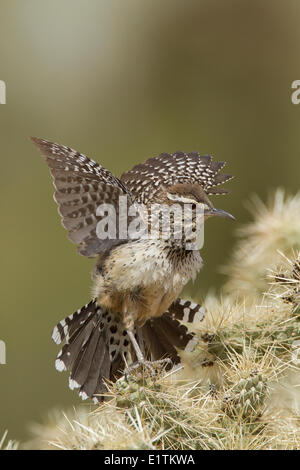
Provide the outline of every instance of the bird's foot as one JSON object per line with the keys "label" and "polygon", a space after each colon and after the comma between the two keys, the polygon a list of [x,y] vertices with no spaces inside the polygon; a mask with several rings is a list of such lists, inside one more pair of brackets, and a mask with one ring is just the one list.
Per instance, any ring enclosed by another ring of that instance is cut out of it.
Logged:
{"label": "bird's foot", "polygon": [[147,371],[152,378],[156,378],[157,374],[159,373],[168,365],[172,366],[173,364],[170,358],[164,358],[166,359],[157,360],[152,362],[144,359],[143,360],[139,360],[126,367],[124,374],[126,380],[127,382],[130,375],[131,375],[133,371],[140,369],[141,369],[143,373]]}

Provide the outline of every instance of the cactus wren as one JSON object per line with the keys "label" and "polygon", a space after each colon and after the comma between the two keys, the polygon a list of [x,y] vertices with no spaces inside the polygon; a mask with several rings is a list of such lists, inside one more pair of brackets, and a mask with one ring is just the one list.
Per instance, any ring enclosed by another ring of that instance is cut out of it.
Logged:
{"label": "cactus wren", "polygon": [[58,204],[63,226],[67,229],[69,237],[78,247],[78,252],[85,256],[98,258],[92,276],[94,285],[91,302],[57,324],[52,337],[57,344],[66,341],[56,359],[56,367],[59,371],[71,369],[69,384],[71,389],[78,388],[81,398],[91,397],[95,402],[101,400],[107,390],[106,381],[116,381],[128,366],[168,359],[174,364],[180,363],[177,349],[192,350],[197,342],[196,338],[181,321],[189,323],[201,321],[205,314],[204,307],[178,298],[180,291],[190,279],[194,279],[202,264],[199,250],[186,248],[182,239],[166,238],[150,239],[121,237],[117,235],[114,239],[100,239],[97,233],[97,225],[100,220],[97,209],[101,204],[107,202],[113,205],[118,213],[118,203],[120,196],[126,196],[131,203],[145,205],[148,209],[152,203],[169,205],[190,203],[193,210],[200,204],[204,212],[204,219],[215,214],[234,219],[231,215],[224,211],[214,208],[207,195],[222,194],[229,192],[217,187],[233,177],[226,174],[218,174],[226,162],[213,162],[211,156],[200,156],[197,152],[187,153],[162,154],[134,167],[118,178],[93,160],[70,148],[43,139],[31,138],[44,156],[52,174],[56,191],[54,198]]}

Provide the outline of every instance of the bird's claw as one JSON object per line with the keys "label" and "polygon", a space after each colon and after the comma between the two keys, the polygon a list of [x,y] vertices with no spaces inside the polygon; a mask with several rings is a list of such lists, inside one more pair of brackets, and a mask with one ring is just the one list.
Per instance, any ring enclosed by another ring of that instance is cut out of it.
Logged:
{"label": "bird's claw", "polygon": [[128,381],[128,378],[132,371],[142,368],[142,370],[148,370],[150,374],[151,377],[154,378],[157,376],[157,372],[161,372],[161,371],[164,367],[165,366],[170,365],[172,366],[173,364],[170,358],[167,358],[159,360],[153,361],[143,360],[139,360],[133,363],[127,367],[126,368],[124,372],[125,380]]}

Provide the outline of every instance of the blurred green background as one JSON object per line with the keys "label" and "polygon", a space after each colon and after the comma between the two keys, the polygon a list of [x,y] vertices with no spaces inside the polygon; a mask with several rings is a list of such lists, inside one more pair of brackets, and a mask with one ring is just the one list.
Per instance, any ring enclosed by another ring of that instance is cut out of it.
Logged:
{"label": "blurred green background", "polygon": [[[56,373],[53,365],[57,349],[50,339],[53,324],[89,301],[91,261],[77,254],[61,225],[52,197],[53,189],[48,170],[41,156],[29,140],[30,135],[47,138],[72,147],[92,157],[118,175],[133,165],[161,152],[198,151],[228,162],[226,170],[237,176],[229,185],[233,192],[226,198],[214,198],[215,205],[234,214],[241,223],[250,218],[242,203],[254,191],[264,198],[271,189],[281,185],[291,192],[299,190],[300,154],[299,124],[300,106],[293,105],[290,98],[292,81],[300,78],[300,4],[298,0],[197,0],[42,0],[1,0],[0,35],[0,77],[7,85],[7,105],[0,105],[1,205],[1,301],[0,338],[7,344],[7,365],[0,365],[1,394],[0,407],[0,437],[6,428],[11,438],[26,439],[28,423],[38,420],[54,407],[67,407],[80,402],[75,393],[68,390],[68,375]],[[234,232],[237,226],[225,220],[210,220],[206,227],[203,257],[206,264],[194,286],[188,286],[185,293],[201,299],[210,288],[218,289],[224,280],[218,269],[228,258],[234,244]]]}

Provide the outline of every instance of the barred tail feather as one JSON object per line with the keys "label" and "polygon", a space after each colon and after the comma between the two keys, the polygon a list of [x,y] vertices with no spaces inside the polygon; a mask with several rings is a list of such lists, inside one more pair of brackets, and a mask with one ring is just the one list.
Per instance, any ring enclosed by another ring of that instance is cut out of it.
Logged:
{"label": "barred tail feather", "polygon": [[[61,371],[70,369],[69,385],[71,389],[79,388],[79,394],[82,399],[92,398],[94,402],[101,401],[107,390],[106,381],[116,381],[123,373],[126,365],[125,360],[129,363],[136,359],[127,333],[119,316],[99,307],[95,301],[91,302],[57,324],[53,331],[52,339],[58,344],[65,342],[55,361],[56,370]],[[189,323],[197,323],[203,320],[205,313],[204,307],[190,302],[177,299],[161,317],[147,321],[145,325],[137,331],[136,338],[147,359],[156,360],[169,357],[175,365],[181,361],[177,349],[192,351],[197,343],[197,338],[181,321]]]}
{"label": "barred tail feather", "polygon": [[61,344],[66,337],[66,336],[71,337],[74,332],[84,323],[85,323],[90,316],[95,312],[95,306],[94,301],[89,302],[91,303],[85,305],[83,308],[79,309],[73,314],[69,316],[57,324],[54,328],[52,336],[53,341],[57,344]]}
{"label": "barred tail feather", "polygon": [[193,351],[198,342],[198,340],[194,333],[189,331],[187,327],[180,322],[192,323],[196,324],[203,320],[206,312],[203,306],[187,301],[178,298],[161,317],[150,320],[142,327],[142,331],[145,347],[147,357],[152,360],[156,360],[169,357],[175,365],[181,361],[177,350]]}
{"label": "barred tail feather", "polygon": [[98,306],[96,302],[92,301],[72,315],[63,320],[54,328],[52,338],[58,344],[65,340],[65,344],[57,356],[55,363],[56,369],[60,371],[70,369],[69,385],[71,389],[79,388],[79,395],[84,399],[90,397],[96,402],[101,400],[101,395],[107,391],[106,382],[110,380],[113,381],[120,376],[125,366],[124,357],[128,356],[130,345],[129,337],[120,320],[117,316]]}

